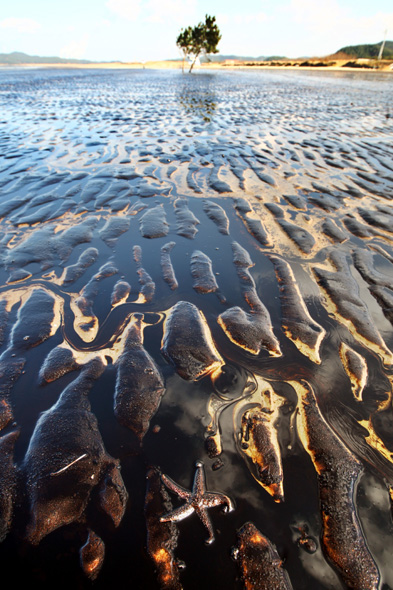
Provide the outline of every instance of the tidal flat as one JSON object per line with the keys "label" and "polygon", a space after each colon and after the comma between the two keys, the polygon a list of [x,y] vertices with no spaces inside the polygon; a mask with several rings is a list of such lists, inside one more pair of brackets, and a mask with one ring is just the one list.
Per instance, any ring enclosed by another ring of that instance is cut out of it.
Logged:
{"label": "tidal flat", "polygon": [[45,588],[198,589],[388,590],[393,587],[393,407],[393,76],[376,72],[198,71],[189,76],[177,70],[0,69],[0,561],[4,579]]}

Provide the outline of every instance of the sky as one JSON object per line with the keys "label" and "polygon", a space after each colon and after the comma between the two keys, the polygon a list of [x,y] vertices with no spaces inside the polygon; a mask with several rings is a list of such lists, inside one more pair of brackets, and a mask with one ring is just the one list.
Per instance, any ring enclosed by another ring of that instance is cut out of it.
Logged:
{"label": "sky", "polygon": [[218,48],[221,54],[233,54],[253,57],[275,55],[293,57],[329,55],[346,45],[381,42],[386,32],[387,39],[393,40],[393,0],[232,0],[57,0],[14,0],[3,3],[0,13],[0,53],[20,51],[33,55],[86,59],[96,61],[147,61],[181,57],[175,41],[182,27],[193,26],[204,20],[205,14],[214,15],[222,35]]}

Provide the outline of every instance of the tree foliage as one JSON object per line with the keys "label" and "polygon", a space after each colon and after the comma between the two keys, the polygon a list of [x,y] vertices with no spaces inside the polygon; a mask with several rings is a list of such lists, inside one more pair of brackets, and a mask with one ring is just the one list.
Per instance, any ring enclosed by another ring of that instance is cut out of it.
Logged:
{"label": "tree foliage", "polygon": [[217,25],[215,18],[205,14],[205,22],[201,22],[197,25],[193,27],[189,27],[182,29],[176,41],[176,45],[180,48],[185,58],[190,59],[191,63],[189,72],[191,72],[199,55],[207,55],[213,53],[218,53],[217,46],[221,38],[221,34]]}

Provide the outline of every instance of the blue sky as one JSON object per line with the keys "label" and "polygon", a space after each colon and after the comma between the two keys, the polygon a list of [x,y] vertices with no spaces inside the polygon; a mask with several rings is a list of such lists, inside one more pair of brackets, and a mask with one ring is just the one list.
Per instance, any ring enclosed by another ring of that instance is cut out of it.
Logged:
{"label": "blue sky", "polygon": [[114,60],[133,61],[175,58],[180,56],[174,42],[182,26],[196,25],[206,14],[215,15],[223,38],[219,45],[220,53],[254,56],[279,54],[290,57],[327,55],[347,44],[374,43],[382,40],[386,29],[388,39],[393,39],[393,0],[292,0],[126,0],[69,0],[65,2],[50,0],[15,0],[4,2],[0,14],[0,52],[22,51],[30,54],[79,58],[108,61]]}

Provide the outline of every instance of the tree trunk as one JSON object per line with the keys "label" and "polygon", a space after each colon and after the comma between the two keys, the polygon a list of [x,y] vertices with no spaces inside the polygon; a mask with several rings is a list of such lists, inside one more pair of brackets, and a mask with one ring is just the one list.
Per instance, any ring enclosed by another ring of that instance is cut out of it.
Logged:
{"label": "tree trunk", "polygon": [[200,54],[200,52],[196,54],[194,59],[190,67],[189,72],[190,74],[192,70],[196,62],[196,61]]}

